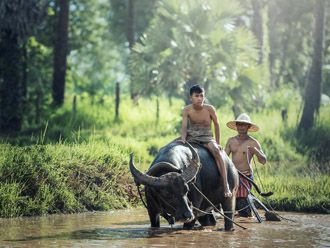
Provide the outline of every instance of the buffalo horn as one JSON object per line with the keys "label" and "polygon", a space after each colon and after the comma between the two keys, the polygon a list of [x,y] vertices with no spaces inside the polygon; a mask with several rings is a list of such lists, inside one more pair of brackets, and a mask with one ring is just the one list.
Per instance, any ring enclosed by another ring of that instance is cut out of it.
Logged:
{"label": "buffalo horn", "polygon": [[150,176],[140,172],[140,171],[135,168],[133,154],[131,154],[130,157],[130,170],[134,178],[134,181],[138,184],[142,184],[147,186],[151,186],[160,187],[168,185],[168,181],[162,178]]}
{"label": "buffalo horn", "polygon": [[198,154],[194,148],[187,142],[186,144],[187,144],[192,153],[193,157],[188,166],[183,170],[182,175],[183,178],[187,183],[193,180],[198,172],[200,167],[200,160]]}

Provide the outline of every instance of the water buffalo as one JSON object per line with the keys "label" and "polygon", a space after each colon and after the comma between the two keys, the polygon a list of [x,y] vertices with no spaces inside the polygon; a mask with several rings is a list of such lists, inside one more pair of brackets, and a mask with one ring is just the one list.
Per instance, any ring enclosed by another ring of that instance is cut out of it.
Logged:
{"label": "water buffalo", "polygon": [[226,215],[229,219],[225,218],[225,230],[233,230],[233,225],[232,221],[235,208],[235,197],[238,185],[238,174],[232,162],[223,150],[221,154],[227,169],[229,187],[233,193],[233,197],[224,198],[222,178],[219,173],[215,160],[209,151],[201,145],[194,145],[195,149],[188,143],[183,144],[181,141],[174,141],[162,148],[146,173],[142,173],[135,168],[132,154],[130,161],[130,169],[136,183],[145,185],[145,189],[147,209],[152,227],[160,227],[159,215],[163,216],[171,225],[176,221],[184,221],[184,228],[192,228],[197,220],[202,226],[215,225],[217,221],[212,214],[205,214],[205,212],[211,213],[212,206],[198,191],[195,186],[216,206],[221,205]]}

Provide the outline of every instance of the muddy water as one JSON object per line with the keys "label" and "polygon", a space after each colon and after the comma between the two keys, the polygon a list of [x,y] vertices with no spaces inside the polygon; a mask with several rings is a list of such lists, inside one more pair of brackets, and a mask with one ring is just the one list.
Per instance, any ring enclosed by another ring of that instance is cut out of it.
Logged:
{"label": "muddy water", "polygon": [[256,219],[236,218],[238,222],[249,229],[243,230],[236,226],[235,232],[223,232],[223,219],[219,219],[216,227],[190,231],[183,230],[181,225],[177,224],[172,228],[163,222],[160,229],[151,229],[145,209],[108,212],[87,213],[68,215],[55,215],[43,217],[4,219],[0,219],[0,247],[159,247],[274,247],[325,247],[330,246],[330,215],[303,214],[293,213],[280,213],[285,217],[296,221],[290,222],[285,221],[256,223]]}

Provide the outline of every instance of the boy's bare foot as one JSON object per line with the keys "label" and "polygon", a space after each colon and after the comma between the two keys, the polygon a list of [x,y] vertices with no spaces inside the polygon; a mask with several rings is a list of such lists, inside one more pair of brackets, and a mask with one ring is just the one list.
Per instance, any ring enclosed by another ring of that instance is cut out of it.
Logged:
{"label": "boy's bare foot", "polygon": [[224,197],[231,197],[232,195],[232,193],[229,188],[229,187],[228,183],[227,185],[224,189]]}

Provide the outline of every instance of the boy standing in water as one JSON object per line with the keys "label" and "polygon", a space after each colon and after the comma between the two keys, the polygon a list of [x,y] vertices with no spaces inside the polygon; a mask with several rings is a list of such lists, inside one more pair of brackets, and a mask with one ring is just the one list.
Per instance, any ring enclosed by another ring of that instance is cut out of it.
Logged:
{"label": "boy standing in water", "polygon": [[[198,143],[204,146],[211,152],[215,159],[221,176],[223,177],[224,197],[231,197],[232,195],[231,191],[230,191],[227,179],[227,171],[221,156],[220,153],[220,128],[218,118],[214,107],[210,105],[204,103],[205,97],[205,92],[203,88],[198,85],[195,85],[190,88],[190,99],[192,104],[185,106],[183,110],[182,119],[182,123],[181,138],[183,142],[189,142]],[[213,133],[211,127],[211,122],[213,122],[215,129],[215,140],[213,137]],[[190,125],[188,126],[188,121]]]}
{"label": "boy standing in water", "polygon": [[[244,175],[253,179],[253,174],[252,167],[250,166],[252,157],[255,155],[261,164],[265,164],[267,160],[265,154],[264,154],[258,141],[252,137],[248,135],[248,131],[255,132],[259,130],[259,127],[253,123],[252,123],[250,118],[247,114],[243,113],[238,116],[236,120],[228,122],[227,125],[230,128],[237,131],[238,135],[235,136],[228,139],[225,150],[228,155],[232,154],[232,160],[236,168]],[[243,186],[241,182],[236,195],[236,205],[245,208],[243,207],[247,204],[246,199],[249,193]],[[240,216],[246,217],[251,216],[251,209],[246,209],[239,212]],[[251,187],[247,181],[247,180],[240,176],[240,180],[248,187]],[[243,205],[241,206],[240,201]]]}

